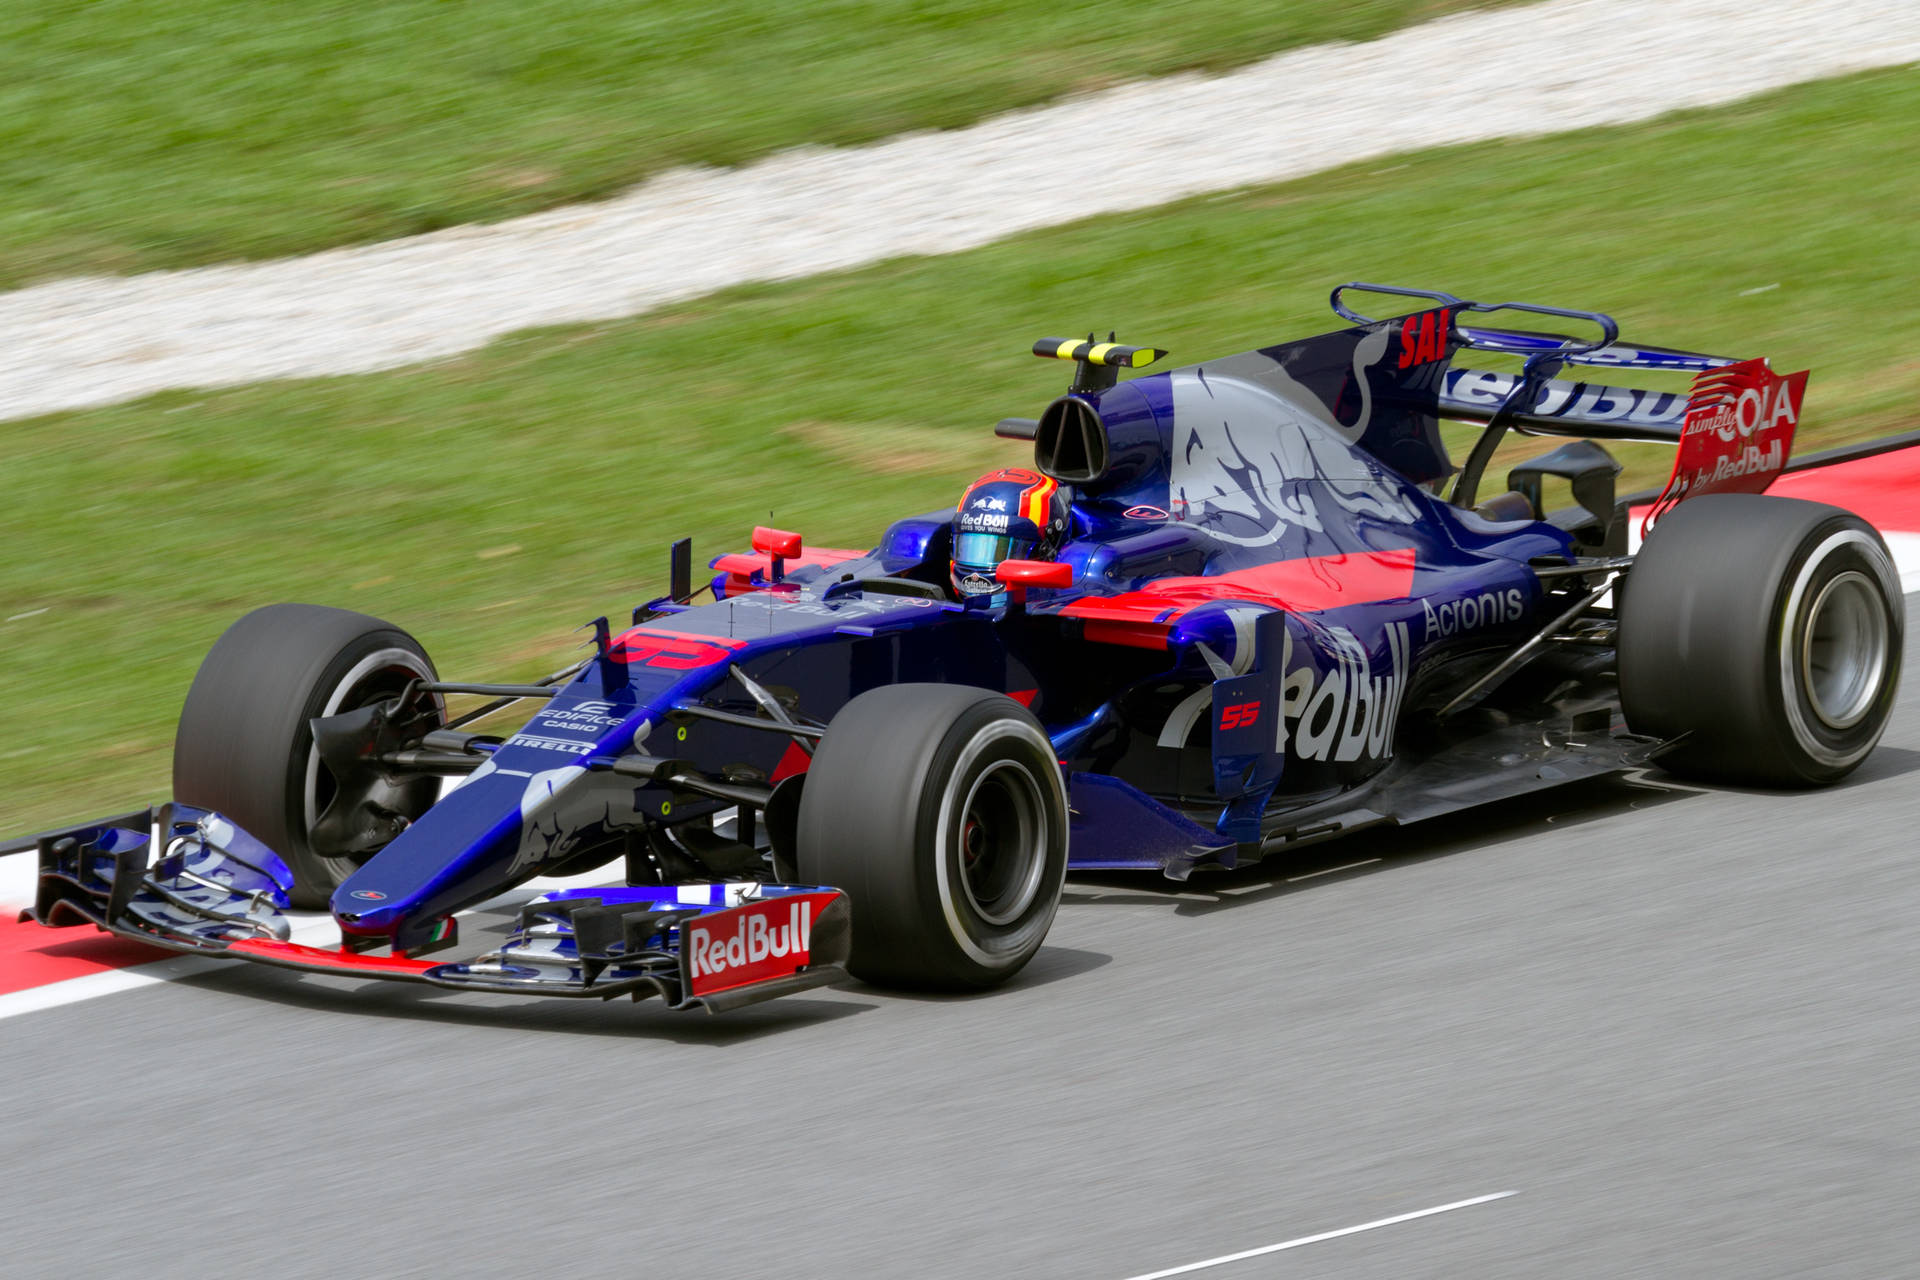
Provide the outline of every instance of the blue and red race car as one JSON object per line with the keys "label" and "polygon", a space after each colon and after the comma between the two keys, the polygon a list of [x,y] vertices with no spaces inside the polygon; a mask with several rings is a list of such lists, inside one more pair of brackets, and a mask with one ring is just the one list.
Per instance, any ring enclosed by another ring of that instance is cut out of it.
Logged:
{"label": "blue and red race car", "polygon": [[[1044,339],[1035,353],[1074,362],[1073,386],[1035,419],[1003,419],[999,434],[1033,440],[1034,466],[981,477],[958,508],[897,520],[871,550],[826,550],[764,528],[695,592],[688,543],[672,548],[669,595],[641,605],[621,632],[597,619],[593,656],[534,685],[447,682],[404,630],[348,610],[277,604],[235,622],[202,664],[180,718],[170,804],[0,846],[40,858],[35,919],[51,927],[88,924],[158,945],[301,969],[495,992],[641,997],[718,1010],[855,975],[883,985],[952,991],[1002,983],[1042,945],[1069,869],[1147,869],[1178,879],[1333,837],[1643,766],[1745,785],[1805,786],[1841,778],[1873,750],[1893,705],[1905,622],[1899,581],[1879,535],[1842,509],[1761,495],[1785,465],[1806,382],[1756,362],[1623,343],[1608,316],[1355,283],[1333,291],[1346,329],[1119,382],[1166,353],[1107,341]],[[478,958],[447,960],[461,912],[533,878],[604,867],[618,884],[538,895],[504,943]],[[1670,441],[1680,457],[1635,555],[1614,461],[1595,439]],[[1577,437],[1485,484],[1495,449],[1508,431]],[[1583,367],[1692,374],[1691,389],[1664,393],[1566,378]],[[290,942],[289,909],[329,907],[338,947]],[[1484,424],[1464,464],[1452,463],[1437,428],[1442,417]],[[1413,313],[1373,321],[1346,300],[1358,291],[1419,300]],[[526,701],[540,707],[517,733],[492,737],[469,726]],[[1508,356],[1511,372],[1456,367],[1465,351]],[[447,695],[489,699],[449,719]]]}

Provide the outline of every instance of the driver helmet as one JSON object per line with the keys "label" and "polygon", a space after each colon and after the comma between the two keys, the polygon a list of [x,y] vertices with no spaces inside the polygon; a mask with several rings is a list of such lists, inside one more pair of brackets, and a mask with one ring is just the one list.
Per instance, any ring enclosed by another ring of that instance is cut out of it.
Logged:
{"label": "driver helmet", "polygon": [[1069,525],[1069,499],[1057,482],[1028,469],[1008,468],[987,473],[968,486],[955,510],[950,580],[961,602],[981,601],[997,606],[1006,602],[1006,589],[995,577],[996,566],[1008,559],[1050,559],[1064,542]]}

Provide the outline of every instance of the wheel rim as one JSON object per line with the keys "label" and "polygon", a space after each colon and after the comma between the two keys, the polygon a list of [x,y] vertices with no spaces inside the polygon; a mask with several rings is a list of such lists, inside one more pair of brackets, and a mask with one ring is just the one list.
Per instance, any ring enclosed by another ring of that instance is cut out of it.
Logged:
{"label": "wheel rim", "polygon": [[[417,654],[403,648],[390,648],[374,652],[361,659],[331,690],[318,719],[358,709],[399,693],[410,680],[417,679],[431,681],[434,677]],[[335,779],[322,762],[317,748],[309,746],[302,797],[306,830],[310,831],[335,794]],[[330,862],[352,863],[352,859],[328,858]]]}
{"label": "wheel rim", "polygon": [[1040,788],[1032,773],[1019,762],[1001,759],[975,777],[963,806],[957,835],[961,885],[973,910],[990,925],[1003,926],[1018,920],[1036,900],[1045,874],[1046,832]]}
{"label": "wheel rim", "polygon": [[1824,585],[1807,611],[1801,643],[1801,679],[1812,710],[1825,725],[1837,730],[1850,728],[1866,716],[1876,701],[1884,679],[1889,651],[1889,627],[1873,580],[1855,569],[1837,575]]}

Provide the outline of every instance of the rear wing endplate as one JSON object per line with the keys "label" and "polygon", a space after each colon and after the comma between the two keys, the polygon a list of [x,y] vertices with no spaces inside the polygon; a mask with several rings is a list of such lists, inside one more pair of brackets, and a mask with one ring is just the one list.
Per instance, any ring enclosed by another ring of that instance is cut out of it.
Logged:
{"label": "rear wing endplate", "polygon": [[[1765,361],[1620,342],[1618,321],[1603,313],[1515,302],[1480,303],[1438,291],[1352,281],[1334,288],[1330,300],[1334,312],[1357,325],[1382,323],[1353,309],[1343,296],[1350,291],[1411,298],[1430,304],[1418,317],[1444,316],[1454,348],[1518,356],[1524,363],[1519,374],[1447,366],[1436,390],[1439,417],[1486,425],[1448,497],[1457,506],[1472,507],[1482,477],[1505,431],[1611,440],[1664,442],[1680,446],[1675,468],[1657,511],[1688,496],[1717,491],[1761,492],[1785,466],[1808,374],[1776,375]],[[1686,393],[1624,387],[1560,377],[1569,366],[1692,374],[1692,384]],[[1594,329],[1592,334],[1546,332],[1478,321],[1496,313],[1544,317]]]}

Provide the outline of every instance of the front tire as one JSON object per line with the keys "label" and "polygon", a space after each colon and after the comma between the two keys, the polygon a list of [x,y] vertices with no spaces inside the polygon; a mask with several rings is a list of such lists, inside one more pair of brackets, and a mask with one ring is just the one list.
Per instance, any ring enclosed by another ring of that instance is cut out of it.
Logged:
{"label": "front tire", "polygon": [[905,684],[877,689],[852,699],[832,720],[807,773],[794,836],[800,879],[842,889],[854,907],[851,973],[876,985],[935,990],[977,990],[1000,984],[1018,972],[1040,947],[1057,909],[1067,862],[1067,805],[1059,766],[1042,727],[1027,710],[1004,695],[957,685]]}
{"label": "front tire", "polygon": [[1897,572],[1880,535],[1860,517],[1835,506],[1761,495],[1707,495],[1681,503],[1660,520],[1637,556],[1622,593],[1618,645],[1621,702],[1631,729],[1677,741],[1657,758],[1664,768],[1685,776],[1744,785],[1806,786],[1833,782],[1859,766],[1880,739],[1894,706],[1904,641],[1905,604]]}
{"label": "front tire", "polygon": [[[411,679],[437,680],[434,667],[417,640],[388,622],[352,611],[304,604],[278,604],[257,609],[238,620],[218,640],[200,666],[181,712],[173,754],[173,793],[177,801],[221,812],[282,856],[294,876],[293,906],[323,910],[333,891],[367,857],[330,856],[315,849],[309,838],[315,823],[335,797],[334,780],[314,746],[309,720],[356,710],[399,694]],[[359,832],[358,847],[376,846],[429,807],[439,793],[436,777],[403,781],[379,795],[380,812],[392,814],[392,830]]]}

